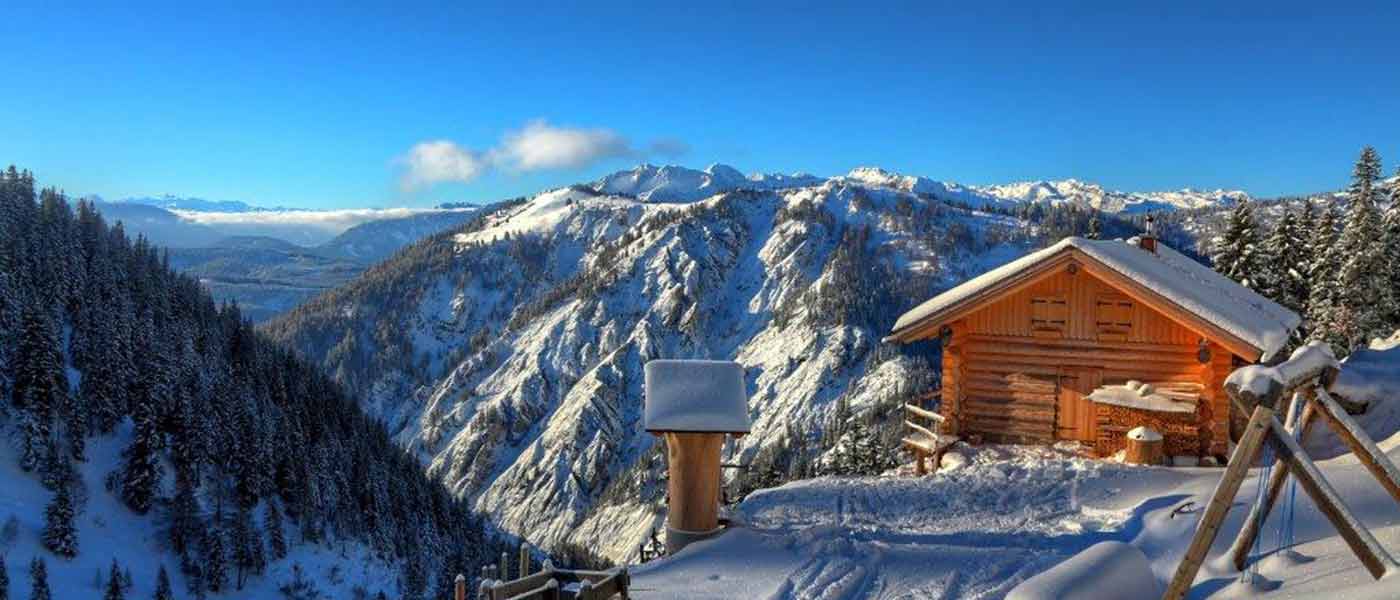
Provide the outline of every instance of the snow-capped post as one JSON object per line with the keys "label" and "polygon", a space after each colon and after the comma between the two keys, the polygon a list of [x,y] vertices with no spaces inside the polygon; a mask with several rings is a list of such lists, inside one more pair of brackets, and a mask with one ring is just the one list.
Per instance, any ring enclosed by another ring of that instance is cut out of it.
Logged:
{"label": "snow-capped post", "polygon": [[466,592],[467,586],[466,577],[462,574],[459,573],[456,577],[454,583],[454,600],[466,600]]}
{"label": "snow-capped post", "polygon": [[668,485],[669,500],[666,545],[668,553],[674,553],[689,544],[715,535],[721,530],[718,519],[721,478],[720,470],[721,450],[726,434],[740,436],[750,431],[744,371],[740,364],[730,361],[684,360],[652,360],[645,365],[645,393],[644,422],[646,431],[666,438],[669,480]]}

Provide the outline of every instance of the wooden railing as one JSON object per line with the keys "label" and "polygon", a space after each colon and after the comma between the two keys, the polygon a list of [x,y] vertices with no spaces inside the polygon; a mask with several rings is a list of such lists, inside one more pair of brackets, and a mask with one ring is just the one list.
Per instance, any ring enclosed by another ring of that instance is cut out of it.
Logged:
{"label": "wooden railing", "polygon": [[[904,404],[906,434],[901,441],[903,446],[915,454],[915,473],[922,476],[928,472],[924,462],[928,458],[933,458],[933,469],[937,469],[943,455],[951,445],[958,441],[958,437],[939,433],[945,420],[945,416],[912,404]],[[920,420],[926,421],[928,425],[920,424]]]}
{"label": "wooden railing", "polygon": [[[540,571],[509,581],[500,581],[492,578],[499,573],[495,566],[485,568],[478,592],[478,600],[605,600],[614,598],[629,599],[630,576],[626,568],[616,568],[605,571],[557,569],[547,560]],[[465,600],[465,577],[458,576],[456,600]]]}

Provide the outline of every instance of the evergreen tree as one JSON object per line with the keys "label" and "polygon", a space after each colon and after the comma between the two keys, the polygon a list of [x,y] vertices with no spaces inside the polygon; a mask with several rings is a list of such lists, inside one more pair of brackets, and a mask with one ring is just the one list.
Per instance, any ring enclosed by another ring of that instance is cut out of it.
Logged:
{"label": "evergreen tree", "polygon": [[269,498],[266,503],[264,518],[264,525],[267,529],[270,555],[273,561],[280,560],[286,557],[288,550],[282,520],[282,516],[275,499]]}
{"label": "evergreen tree", "polygon": [[1213,240],[1212,262],[1217,271],[1247,287],[1254,289],[1267,288],[1266,273],[1264,269],[1258,229],[1253,212],[1253,204],[1247,201],[1237,202],[1228,219],[1225,231]]}
{"label": "evergreen tree", "polygon": [[1387,316],[1385,328],[1389,330],[1400,328],[1400,167],[1397,167],[1397,172],[1389,190],[1389,205],[1385,211],[1382,221],[1381,255],[1386,258],[1385,270],[1389,291],[1389,306],[1384,307],[1383,311]]}
{"label": "evergreen tree", "polygon": [[109,573],[106,589],[102,600],[124,600],[125,596],[125,592],[122,582],[122,574],[117,563],[116,559],[113,559]]}
{"label": "evergreen tree", "polygon": [[216,516],[215,520],[204,533],[202,540],[202,556],[203,562],[200,569],[202,576],[202,584],[208,590],[216,593],[222,590],[227,581],[227,557],[224,547],[223,533],[219,522],[220,518]]}
{"label": "evergreen tree", "polygon": [[1333,308],[1337,294],[1334,276],[1341,262],[1340,248],[1337,242],[1337,225],[1339,218],[1335,207],[1329,204],[1317,220],[1308,244],[1309,266],[1308,279],[1311,285],[1307,312],[1308,326],[1311,339],[1334,341],[1329,332]]}
{"label": "evergreen tree", "polygon": [[1343,259],[1335,281],[1336,291],[1328,328],[1341,344],[1340,350],[1344,353],[1366,341],[1370,336],[1384,333],[1385,318],[1380,307],[1389,307],[1389,283],[1385,277],[1387,259],[1382,255],[1380,222],[1375,184],[1380,174],[1379,159],[1373,148],[1366,147],[1358,160],[1348,195],[1349,206],[1345,225],[1337,243]]}
{"label": "evergreen tree", "polygon": [[236,570],[236,587],[241,590],[249,575],[260,573],[266,564],[261,533],[253,522],[251,511],[244,507],[239,507],[236,514],[232,531],[233,557]]}
{"label": "evergreen tree", "polygon": [[0,600],[9,600],[9,581],[7,569],[5,562],[4,554],[0,552]]}
{"label": "evergreen tree", "polygon": [[53,600],[47,579],[47,569],[45,561],[40,557],[34,557],[31,562],[30,567],[31,589],[30,600]]}
{"label": "evergreen tree", "polygon": [[177,480],[175,497],[173,497],[167,510],[169,528],[168,533],[172,550],[182,556],[187,556],[192,550],[199,538],[202,527],[199,516],[199,509],[191,481]]}
{"label": "evergreen tree", "polygon": [[1260,291],[1281,304],[1296,311],[1301,310],[1306,301],[1305,267],[1306,261],[1306,252],[1305,241],[1299,227],[1299,216],[1292,211],[1285,211],[1276,224],[1263,245],[1268,284],[1267,288]]}
{"label": "evergreen tree", "polygon": [[174,597],[169,577],[164,565],[161,565],[158,572],[156,589],[153,596],[153,600],[174,600]]}
{"label": "evergreen tree", "polygon": [[1094,211],[1092,216],[1088,224],[1088,229],[1085,238],[1096,240],[1102,238],[1102,223],[1098,211]]}
{"label": "evergreen tree", "polygon": [[22,452],[21,467],[31,471],[40,465],[48,446],[52,444],[52,425],[54,412],[63,402],[66,386],[58,340],[49,317],[44,311],[32,307],[25,313],[22,337],[19,348],[13,398],[21,411]]}
{"label": "evergreen tree", "polygon": [[70,490],[71,482],[65,482],[57,488],[54,497],[45,509],[45,525],[42,537],[45,547],[56,555],[65,558],[74,558],[78,552],[78,543],[73,502]]}
{"label": "evergreen tree", "polygon": [[133,439],[123,454],[125,460],[122,470],[122,497],[127,506],[139,514],[145,514],[153,504],[155,492],[161,478],[161,468],[157,453],[161,445],[154,403],[149,397],[136,402],[134,418],[135,428]]}

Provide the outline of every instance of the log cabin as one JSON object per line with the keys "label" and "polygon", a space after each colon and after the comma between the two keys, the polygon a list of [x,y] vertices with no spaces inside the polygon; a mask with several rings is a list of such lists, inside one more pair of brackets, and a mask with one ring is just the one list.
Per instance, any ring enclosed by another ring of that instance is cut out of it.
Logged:
{"label": "log cabin", "polygon": [[898,319],[887,341],[906,343],[937,338],[942,344],[942,384],[939,402],[942,432],[967,440],[1012,443],[1082,442],[1103,457],[1123,450],[1127,431],[1145,425],[1163,434],[1166,455],[1224,458],[1228,446],[1231,408],[1222,383],[1236,365],[1270,360],[1283,349],[1301,317],[1147,235],[1126,240],[1093,240],[1073,236],[971,279],[917,306]]}

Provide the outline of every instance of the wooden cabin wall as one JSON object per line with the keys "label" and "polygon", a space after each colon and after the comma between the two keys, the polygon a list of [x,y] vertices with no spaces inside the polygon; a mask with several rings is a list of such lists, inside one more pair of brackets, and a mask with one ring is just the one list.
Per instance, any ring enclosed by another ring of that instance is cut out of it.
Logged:
{"label": "wooden cabin wall", "polygon": [[[1100,295],[1118,295],[1119,291],[1082,270],[1072,274],[1065,270],[988,305],[953,324],[954,336],[944,354],[944,413],[955,418],[959,433],[978,435],[991,442],[1049,443],[1057,437],[1056,413],[1065,385],[1083,387],[1085,380],[1097,385],[1120,384],[1132,379],[1150,382],[1190,382],[1205,385],[1210,421],[1220,424],[1207,429],[1213,437],[1202,446],[1215,445],[1218,431],[1227,430],[1228,411],[1219,385],[1229,371],[1230,353],[1213,344],[1210,364],[1201,364],[1197,357],[1201,336],[1134,300],[1131,330],[1120,339],[1100,340],[1096,323],[1096,304]],[[1033,335],[1031,300],[1038,296],[1063,296],[1068,302],[1068,322],[1062,336],[1054,338]]]}

